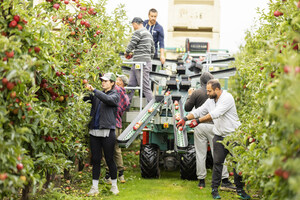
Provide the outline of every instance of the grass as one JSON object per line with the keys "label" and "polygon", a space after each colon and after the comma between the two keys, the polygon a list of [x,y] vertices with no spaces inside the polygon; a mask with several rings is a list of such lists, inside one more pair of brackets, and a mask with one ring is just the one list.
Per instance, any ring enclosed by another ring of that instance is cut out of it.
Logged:
{"label": "grass", "polygon": [[[206,188],[200,190],[197,186],[199,181],[189,181],[180,179],[180,175],[179,170],[174,171],[173,172],[161,170],[161,177],[158,179],[145,179],[141,177],[139,166],[135,168],[131,167],[135,164],[138,164],[138,157],[135,153],[138,149],[138,145],[136,145],[130,149],[123,149],[123,156],[124,164],[127,168],[124,174],[126,179],[126,183],[122,184],[118,182],[118,186],[120,191],[119,195],[116,196],[109,192],[111,186],[103,183],[102,176],[99,186],[100,194],[94,197],[90,197],[86,196],[91,186],[92,179],[91,176],[91,167],[86,168],[81,172],[76,172],[72,173],[72,181],[62,180],[57,182],[49,189],[42,194],[35,195],[33,199],[44,200],[60,199],[65,200],[92,200],[96,199],[107,200],[164,200],[187,200],[194,199],[211,200],[211,170],[208,170],[206,181]],[[238,199],[235,192],[218,191],[223,200],[231,200]],[[103,169],[101,174],[105,174]]]}

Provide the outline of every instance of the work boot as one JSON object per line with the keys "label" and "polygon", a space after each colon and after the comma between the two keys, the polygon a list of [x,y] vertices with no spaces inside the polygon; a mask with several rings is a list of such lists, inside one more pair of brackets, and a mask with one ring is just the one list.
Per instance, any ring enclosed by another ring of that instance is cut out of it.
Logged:
{"label": "work boot", "polygon": [[220,190],[227,191],[235,191],[236,189],[236,187],[232,184],[228,178],[224,178],[223,180],[222,178],[222,183],[220,189]]}
{"label": "work boot", "polygon": [[113,184],[110,191],[115,195],[117,195],[119,192],[118,188],[115,184],[115,187]]}
{"label": "work boot", "polygon": [[218,192],[218,189],[212,189],[212,192],[211,192],[213,199],[221,199],[221,198]]}
{"label": "work boot", "polygon": [[205,188],[205,179],[200,179],[198,185],[199,188],[201,189]]}
{"label": "work boot", "polygon": [[237,189],[236,191],[239,198],[246,200],[251,199],[251,197],[242,189]]}
{"label": "work boot", "polygon": [[93,186],[92,186],[90,190],[87,194],[89,196],[93,196],[99,194],[99,191],[97,187]]}

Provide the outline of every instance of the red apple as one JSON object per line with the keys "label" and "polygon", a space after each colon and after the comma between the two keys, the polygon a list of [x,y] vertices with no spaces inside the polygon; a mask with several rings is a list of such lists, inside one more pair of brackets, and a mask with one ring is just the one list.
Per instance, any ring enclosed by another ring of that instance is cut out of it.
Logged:
{"label": "red apple", "polygon": [[179,131],[182,131],[183,129],[182,125],[181,127],[180,125],[178,128]]}
{"label": "red apple", "polygon": [[234,173],[232,172],[229,173],[230,176],[234,176]]}
{"label": "red apple", "polygon": [[12,28],[16,27],[17,26],[17,22],[14,20],[13,20],[9,23],[9,27]]}
{"label": "red apple", "polygon": [[86,168],[90,166],[89,165],[87,162],[85,165]]}
{"label": "red apple", "polygon": [[282,173],[282,177],[285,179],[288,179],[289,177],[289,172],[285,171]]}
{"label": "red apple", "polygon": [[274,12],[274,16],[276,17],[280,17],[279,16],[283,15],[283,13],[277,10]]}
{"label": "red apple", "polygon": [[6,86],[8,90],[12,90],[14,87],[15,86],[14,83],[8,82],[6,85]]}
{"label": "red apple", "polygon": [[17,22],[21,21],[20,20],[20,16],[19,15],[16,15],[12,18]]}
{"label": "red apple", "polygon": [[176,106],[180,105],[179,104],[179,103],[176,99],[174,102],[175,107]]}
{"label": "red apple", "polygon": [[56,4],[53,5],[53,9],[54,8],[58,10],[60,6],[60,5],[56,3]]}
{"label": "red apple", "polygon": [[86,11],[88,9],[86,7],[82,7],[79,9]]}
{"label": "red apple", "polygon": [[138,166],[135,164],[133,164],[132,167],[135,168]]}
{"label": "red apple", "polygon": [[17,26],[20,31],[23,29],[23,28],[19,23]]}
{"label": "red apple", "polygon": [[0,176],[0,180],[3,181],[8,177],[7,173],[1,173]]}
{"label": "red apple", "polygon": [[68,21],[72,22],[73,21],[73,17],[69,17],[68,20]]}
{"label": "red apple", "polygon": [[287,75],[290,71],[290,67],[288,66],[284,66],[284,71]]}
{"label": "red apple", "polygon": [[140,153],[140,151],[136,151],[135,154],[135,155],[139,155]]}
{"label": "red apple", "polygon": [[2,80],[2,85],[4,86],[8,83],[8,79],[4,77]]}
{"label": "red apple", "polygon": [[274,78],[275,76],[275,72],[271,72],[270,76],[272,77],[270,78]]}
{"label": "red apple", "polygon": [[67,0],[64,1],[65,4],[69,4],[69,1]]}
{"label": "red apple", "polygon": [[23,164],[22,163],[18,163],[17,166],[18,171],[21,171],[23,168]]}
{"label": "red apple", "polygon": [[90,23],[89,22],[85,22],[85,27],[88,28],[90,27]]}
{"label": "red apple", "polygon": [[85,79],[81,82],[83,82],[83,84],[87,84],[88,82],[89,81]]}
{"label": "red apple", "polygon": [[38,47],[34,47],[34,51],[37,53],[39,53],[41,49]]}
{"label": "red apple", "polygon": [[14,91],[12,92],[11,92],[10,96],[11,98],[15,98],[16,96],[16,92]]}
{"label": "red apple", "polygon": [[85,25],[85,21],[81,20],[83,21],[80,21],[81,26],[82,25]]}
{"label": "red apple", "polygon": [[82,13],[79,13],[78,15],[78,19],[82,19]]}
{"label": "red apple", "polygon": [[13,58],[14,56],[14,51],[10,51],[12,52],[5,52],[6,56],[9,58]]}
{"label": "red apple", "polygon": [[134,126],[133,129],[134,130],[136,131],[138,128],[137,126]]}
{"label": "red apple", "polygon": [[279,168],[275,170],[274,174],[277,176],[282,176],[283,172],[284,171],[280,168]]}
{"label": "red apple", "polygon": [[151,109],[148,109],[148,113],[152,113],[154,109],[153,108],[149,108]]}

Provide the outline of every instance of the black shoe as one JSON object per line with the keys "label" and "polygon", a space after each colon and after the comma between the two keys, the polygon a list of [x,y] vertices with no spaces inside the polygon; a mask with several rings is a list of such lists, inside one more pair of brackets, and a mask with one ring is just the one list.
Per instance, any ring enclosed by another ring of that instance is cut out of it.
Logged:
{"label": "black shoe", "polygon": [[212,189],[212,192],[211,192],[213,199],[221,199],[220,195],[219,194],[217,189]]}
{"label": "black shoe", "polygon": [[205,179],[200,179],[198,185],[199,188],[201,189],[205,188]]}
{"label": "black shoe", "polygon": [[108,172],[106,172],[105,179],[109,179],[110,177],[110,173]]}
{"label": "black shoe", "polygon": [[238,197],[242,199],[247,199],[247,200],[252,198],[242,189],[238,189],[237,192]]}
{"label": "black shoe", "polygon": [[227,191],[235,191],[236,189],[236,187],[227,179],[229,178],[224,178],[226,179],[222,179],[222,183],[220,189],[220,190]]}
{"label": "black shoe", "polygon": [[122,176],[123,176],[124,172],[122,169],[120,172],[119,170],[119,177]]}

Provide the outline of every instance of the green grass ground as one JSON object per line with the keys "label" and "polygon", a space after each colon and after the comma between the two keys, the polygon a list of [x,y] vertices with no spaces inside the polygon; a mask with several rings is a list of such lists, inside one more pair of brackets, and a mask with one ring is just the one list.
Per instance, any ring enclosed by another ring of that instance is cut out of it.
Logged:
{"label": "green grass ground", "polygon": [[[109,192],[110,186],[102,182],[99,184],[100,194],[94,197],[87,197],[86,194],[89,190],[91,185],[91,172],[84,171],[81,177],[77,177],[75,181],[69,184],[65,182],[60,188],[54,188],[47,191],[45,195],[39,196],[37,199],[47,200],[52,199],[81,200],[86,199],[121,200],[139,200],[143,199],[150,200],[178,200],[201,199],[212,199],[210,192],[211,192],[210,183],[211,179],[207,178],[207,187],[201,190],[197,187],[198,181],[191,181],[181,180],[179,176],[179,171],[169,172],[162,172],[161,179],[142,179],[138,168],[130,171],[125,173],[127,182],[123,184],[117,183],[120,191],[119,195],[115,196]],[[238,199],[234,192],[219,191],[222,199],[229,200]],[[211,172],[207,175],[211,178]],[[67,187],[72,187],[69,191]]]}
{"label": "green grass ground", "polygon": [[[194,199],[211,200],[211,170],[208,170],[208,174],[206,180],[206,188],[200,190],[197,186],[199,181],[189,181],[180,179],[180,174],[179,170],[174,171],[173,172],[161,170],[161,177],[158,179],[144,179],[141,177],[139,165],[139,156],[135,154],[139,147],[139,141],[135,142],[129,149],[123,149],[123,158],[126,169],[124,174],[127,182],[123,184],[118,182],[118,186],[120,191],[119,195],[115,196],[109,192],[110,188],[110,185],[104,184],[101,177],[99,186],[100,194],[94,197],[90,197],[86,196],[92,184],[92,179],[91,166],[87,167],[86,166],[82,172],[72,172],[72,177],[71,181],[65,180],[59,176],[52,186],[47,190],[35,195],[34,200],[50,200],[54,199],[69,200],[92,200],[96,199],[111,200],[186,200]],[[238,199],[235,192],[220,191],[220,195],[223,200],[231,200]],[[105,174],[103,167],[101,174]],[[250,193],[252,196],[255,192]]]}

